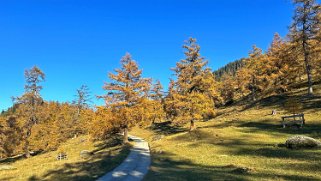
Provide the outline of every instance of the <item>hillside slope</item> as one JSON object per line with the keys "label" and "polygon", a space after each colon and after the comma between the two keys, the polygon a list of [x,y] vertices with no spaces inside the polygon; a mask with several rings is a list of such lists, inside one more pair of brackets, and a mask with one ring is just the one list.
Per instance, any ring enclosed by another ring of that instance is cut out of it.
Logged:
{"label": "hillside slope", "polygon": [[[60,147],[58,151],[49,152],[26,159],[17,157],[4,160],[0,160],[0,167],[4,165],[9,165],[15,168],[14,170],[4,170],[0,171],[0,180],[11,181],[27,181],[25,180],[34,181],[39,180],[62,181],[66,181],[81,180],[86,181],[95,180],[120,164],[125,159],[129,152],[129,147],[121,145],[121,139],[115,140],[110,140],[107,142],[99,142],[93,143],[88,136],[82,136],[75,139],[69,140]],[[56,159],[59,150],[68,154],[68,160],[57,161]],[[80,152],[84,150],[91,151],[92,155],[89,159],[82,159],[80,156]]]}
{"label": "hillside slope", "polygon": [[[285,95],[279,96],[272,96],[256,102],[252,104],[238,104],[218,110],[220,115],[211,121],[197,123],[198,128],[195,132],[189,133],[187,127],[180,128],[166,127],[170,125],[163,124],[155,129],[145,130],[135,128],[131,133],[149,139],[151,145],[153,160],[152,168],[145,180],[321,180],[321,150],[314,149],[310,150],[290,150],[284,147],[280,147],[288,138],[294,135],[306,135],[321,140],[321,97],[318,91],[314,98],[304,96],[305,88],[299,88],[294,91]],[[301,129],[295,128],[282,128],[281,123],[281,116],[288,114],[283,109],[283,103],[291,97],[300,99],[304,105],[304,110],[307,125]],[[278,115],[272,117],[271,112],[274,109],[278,110]],[[316,89],[320,90],[321,86],[317,84]]]}

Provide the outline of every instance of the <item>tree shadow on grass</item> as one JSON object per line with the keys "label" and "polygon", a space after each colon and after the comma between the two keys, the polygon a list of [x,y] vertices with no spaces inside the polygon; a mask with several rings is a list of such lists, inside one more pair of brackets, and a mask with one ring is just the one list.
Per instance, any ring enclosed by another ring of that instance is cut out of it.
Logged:
{"label": "tree shadow on grass", "polygon": [[252,102],[248,102],[241,111],[241,112],[244,111],[251,109],[255,107],[267,107],[276,108],[280,108],[289,97],[290,96],[282,95],[273,95],[275,96],[271,96]]}
{"label": "tree shadow on grass", "polygon": [[96,149],[90,152],[94,154],[101,151],[102,150],[110,148],[115,147],[122,144],[122,139],[119,135],[115,137],[114,137],[98,143],[98,144],[95,145]]}
{"label": "tree shadow on grass", "polygon": [[[208,139],[204,140],[196,141],[187,146],[193,148],[200,146],[204,143],[216,145],[214,146],[219,147],[224,147],[224,154],[233,156],[229,159],[235,159],[239,156],[250,159],[252,157],[259,160],[266,159],[278,159],[278,163],[273,166],[272,172],[275,170],[279,170],[281,171],[286,170],[297,171],[298,173],[303,170],[308,171],[310,176],[292,175],[288,173],[283,174],[272,174],[264,173],[261,168],[260,171],[255,171],[255,168],[249,168],[254,170],[254,172],[250,172],[249,174],[241,174],[231,173],[231,170],[224,167],[210,167],[206,166],[194,165],[189,162],[185,162],[184,164],[188,165],[192,168],[188,171],[197,175],[200,171],[197,170],[199,169],[205,172],[209,169],[208,173],[203,174],[215,174],[212,178],[208,177],[213,180],[220,178],[227,178],[227,180],[241,180],[243,179],[248,180],[248,178],[256,180],[266,179],[269,178],[269,180],[274,178],[283,180],[317,180],[321,178],[314,178],[312,173],[320,171],[321,159],[321,150],[317,149],[305,150],[295,150],[287,149],[284,147],[280,147],[275,144],[267,144],[259,140],[256,142],[249,141],[244,137],[232,139],[221,141],[217,140],[212,141]],[[179,165],[178,168],[181,168],[185,166]],[[163,161],[167,159],[161,159],[158,161]],[[197,169],[191,169],[196,166]],[[179,171],[184,173],[186,171]],[[268,166],[268,169],[272,166]],[[198,176],[194,177],[197,178]]]}
{"label": "tree shadow on grass", "polygon": [[264,120],[260,122],[252,122],[242,123],[238,125],[238,127],[247,128],[249,128],[251,132],[268,132],[272,134],[275,133],[281,133],[293,135],[296,135],[300,134],[310,136],[317,139],[321,138],[321,125],[319,124],[310,124],[308,123],[301,128],[295,127],[288,127],[284,128],[279,124],[272,123],[270,120],[266,120],[265,122]]}
{"label": "tree shadow on grass", "polygon": [[[267,159],[273,158],[280,159],[287,159],[304,161],[309,162],[314,161],[318,161],[321,166],[321,149],[307,149],[293,150],[285,148],[286,147],[281,144],[271,142],[267,143],[263,140],[255,140],[255,135],[253,138],[249,138],[250,135],[245,135],[235,138],[225,139],[218,136],[213,135],[205,131],[198,130],[191,134],[189,133],[181,134],[171,139],[173,139],[178,142],[187,142],[191,143],[187,146],[193,148],[201,146],[203,144],[207,144],[214,145],[218,147],[226,147],[226,154],[237,156],[255,156],[264,157]],[[264,128],[267,126],[263,126]]]}
{"label": "tree shadow on grass", "polygon": [[214,128],[224,128],[234,126],[236,126],[240,124],[239,120],[236,120],[235,118],[235,120],[220,122],[210,125],[209,125],[198,127],[198,129]]}
{"label": "tree shadow on grass", "polygon": [[[321,175],[319,174],[316,175],[314,174],[319,172],[321,163],[321,149],[302,149],[296,150],[288,149],[284,147],[279,147],[276,145],[245,144],[243,145],[224,145],[229,148],[230,152],[229,154],[237,156],[256,157],[262,157],[259,159],[278,159],[278,161],[273,164],[274,169],[283,170],[288,170],[295,171],[298,173],[304,172],[308,172],[310,176],[303,179],[299,179],[300,174],[290,177],[284,177],[284,179],[291,180],[319,180]],[[319,177],[318,178],[311,177],[314,175]]]}
{"label": "tree shadow on grass", "polygon": [[224,166],[220,167],[214,167],[206,166],[195,164],[191,161],[186,159],[182,160],[174,160],[171,158],[179,158],[179,156],[165,152],[159,154],[153,154],[153,161],[151,169],[147,175],[144,180],[147,181],[152,180],[156,181],[171,180],[192,180],[190,181],[199,180],[213,180],[218,179],[229,178],[229,180],[246,180],[240,176],[234,175],[232,172],[233,168],[225,167]]}
{"label": "tree shadow on grass", "polygon": [[235,165],[205,165],[193,163],[191,160],[185,159],[178,159],[180,156],[167,152],[160,153],[153,153],[153,163],[149,173],[147,175],[144,180],[147,181],[151,180],[155,181],[172,180],[184,180],[188,181],[201,180],[254,180],[271,179],[278,178],[276,179],[295,180],[317,180],[316,178],[297,175],[265,173],[257,172],[255,168],[247,168],[243,166]]}
{"label": "tree shadow on grass", "polygon": [[184,133],[180,135],[176,136],[172,138],[170,139],[172,139],[179,142],[193,142],[198,141],[199,143],[202,142],[202,143],[207,142],[211,142],[211,143],[215,142],[216,138],[216,135],[213,135],[207,132],[200,129],[198,129],[193,131]]}
{"label": "tree shadow on grass", "polygon": [[177,126],[172,125],[170,121],[166,121],[168,122],[156,123],[154,123],[149,129],[158,134],[170,135],[184,132],[188,131],[189,130],[183,127]]}
{"label": "tree shadow on grass", "polygon": [[320,111],[321,107],[321,96],[305,96],[301,98],[301,103],[302,101],[304,111],[306,111],[313,110],[310,112],[315,112]]}
{"label": "tree shadow on grass", "polygon": [[12,157],[8,158],[7,158],[0,160],[0,164],[10,164],[20,160],[25,159],[24,155],[19,155],[17,156]]}
{"label": "tree shadow on grass", "polygon": [[252,102],[248,102],[243,103],[244,107],[241,111],[241,112],[257,107],[261,107],[275,109],[284,109],[284,105],[288,99],[295,99],[302,103],[302,107],[303,111],[308,112],[315,112],[320,110],[321,108],[321,96],[317,96],[299,95],[290,95],[283,94],[279,95],[274,95],[260,99],[256,101]]}
{"label": "tree shadow on grass", "polygon": [[266,119],[258,121],[244,120],[236,120],[221,122],[211,125],[200,127],[198,128],[200,129],[215,128],[225,128],[230,127],[247,128],[245,129],[239,129],[239,131],[247,133],[264,133],[280,135],[280,134],[297,135],[301,135],[299,134],[310,136],[317,139],[321,139],[321,124],[316,124],[315,122],[317,121],[310,120],[306,121],[306,125],[305,125],[301,128],[297,127],[296,125],[284,128],[281,124],[281,119],[275,118],[269,118],[271,119]]}
{"label": "tree shadow on grass", "polygon": [[46,173],[40,177],[34,176],[30,177],[28,181],[38,181],[42,180],[59,181],[88,181],[95,180],[102,176],[116,167],[126,158],[130,151],[130,145],[123,146],[119,145],[110,149],[104,150],[107,147],[99,144],[100,148],[96,149],[90,159],[75,163],[67,163],[61,168],[55,170],[51,170]]}
{"label": "tree shadow on grass", "polygon": [[305,149],[299,150],[293,150],[282,147],[273,146],[261,145],[262,146],[256,145],[258,146],[249,145],[245,146],[245,145],[237,148],[232,151],[233,156],[234,155],[241,155],[256,156],[260,156],[268,158],[275,158],[288,159],[306,161],[311,161],[320,160],[321,162],[321,158],[320,151],[317,149],[303,150]]}

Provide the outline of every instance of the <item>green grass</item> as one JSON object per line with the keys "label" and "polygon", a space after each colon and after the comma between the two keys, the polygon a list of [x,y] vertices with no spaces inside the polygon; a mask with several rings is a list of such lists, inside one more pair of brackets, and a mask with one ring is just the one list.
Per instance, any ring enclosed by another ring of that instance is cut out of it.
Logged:
{"label": "green grass", "polygon": [[[104,142],[91,142],[88,136],[83,136],[76,139],[70,140],[61,146],[58,150],[64,150],[68,156],[68,160],[58,161],[55,159],[59,151],[45,153],[28,159],[9,159],[0,161],[0,164],[9,164],[17,168],[16,170],[6,171],[0,171],[0,180],[24,181],[29,180],[29,181],[36,180],[65,181],[81,180],[86,181],[95,180],[106,173],[116,167],[126,158],[129,153],[129,146],[122,146],[120,139],[111,140]],[[83,150],[89,150],[94,154],[90,159],[85,160],[80,157],[80,152]]]}
{"label": "green grass", "polygon": [[[306,98],[300,94],[296,95],[295,94],[284,97],[271,97],[257,102],[251,105],[239,104],[219,110],[220,116],[208,122],[197,122],[198,129],[191,133],[187,132],[188,127],[179,128],[168,130],[168,125],[158,127],[148,130],[142,130],[138,128],[133,129],[131,134],[143,137],[149,140],[152,153],[152,168],[144,180],[254,180],[321,180],[321,150],[316,149],[308,150],[290,150],[284,147],[280,147],[279,144],[284,144],[287,139],[294,135],[306,135],[321,140],[321,106],[320,97]],[[286,99],[292,96],[296,96],[305,102],[304,108],[304,112],[306,116],[306,125],[302,129],[294,128],[289,128],[283,129],[281,125],[281,116],[288,114],[282,110],[282,105]],[[160,134],[166,135],[162,140],[155,141],[154,137]],[[273,109],[278,109],[278,116],[273,116],[270,115]]]}

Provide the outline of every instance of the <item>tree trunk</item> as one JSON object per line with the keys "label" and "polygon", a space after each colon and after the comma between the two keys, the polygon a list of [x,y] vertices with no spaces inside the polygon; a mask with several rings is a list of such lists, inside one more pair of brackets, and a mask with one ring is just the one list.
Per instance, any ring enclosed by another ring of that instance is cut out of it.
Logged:
{"label": "tree trunk", "polygon": [[154,115],[152,121],[153,126],[154,125],[156,120],[156,115]]}
{"label": "tree trunk", "polygon": [[30,158],[29,145],[28,137],[25,141],[24,149],[25,155],[26,158]]}
{"label": "tree trunk", "polygon": [[[306,68],[306,70],[308,81],[308,95],[312,95],[313,94],[313,90],[312,73],[311,66],[309,58],[310,58],[309,46],[308,42],[309,38],[308,38],[306,30],[307,32],[308,28],[307,23],[307,18],[304,18],[303,21],[303,31],[302,44],[304,56],[304,60]],[[304,5],[304,10],[305,12],[306,8]]]}
{"label": "tree trunk", "polygon": [[29,145],[30,144],[28,138],[29,140],[29,138],[31,134],[31,129],[30,125],[27,125],[26,127],[27,131],[24,140],[25,138],[24,142],[25,140],[24,148],[25,156],[26,158],[30,158]]}
{"label": "tree trunk", "polygon": [[79,122],[80,112],[80,108],[78,106],[77,111],[76,118],[76,122]]}
{"label": "tree trunk", "polygon": [[252,101],[256,101],[256,80],[254,76],[252,78]]}
{"label": "tree trunk", "polygon": [[308,60],[306,60],[306,68],[308,80],[308,95],[313,95],[313,87],[312,76],[311,69],[311,65],[310,65]]}
{"label": "tree trunk", "polygon": [[307,76],[308,80],[308,95],[313,95],[313,89],[312,85],[313,87],[312,77],[311,64],[310,66],[309,54],[307,49],[307,45],[304,41],[303,45],[304,53],[304,58],[306,69]]}
{"label": "tree trunk", "polygon": [[153,108],[154,112],[152,123],[153,124],[155,124],[156,118],[156,113],[155,115],[156,109],[155,107]]}
{"label": "tree trunk", "polygon": [[128,128],[127,125],[124,129],[124,131],[123,144],[129,143],[128,142]]}
{"label": "tree trunk", "polygon": [[194,131],[196,128],[194,120],[191,120],[190,123],[190,131]]}

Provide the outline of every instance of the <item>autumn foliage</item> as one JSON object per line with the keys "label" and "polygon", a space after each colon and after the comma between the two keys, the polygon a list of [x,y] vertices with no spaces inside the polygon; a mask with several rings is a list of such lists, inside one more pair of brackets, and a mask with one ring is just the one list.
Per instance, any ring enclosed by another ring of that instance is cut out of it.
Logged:
{"label": "autumn foliage", "polygon": [[321,53],[320,49],[321,39],[320,37],[321,33],[321,9],[319,4],[314,0],[295,0],[294,2],[296,9],[294,14],[293,21],[288,34],[284,39],[280,35],[276,33],[270,46],[266,52],[254,45],[247,58],[242,59],[241,67],[239,63],[231,65],[236,66],[225,70],[233,70],[233,72],[220,70],[219,74],[216,72],[220,77],[219,82],[220,86],[219,90],[222,98],[222,105],[242,98],[249,95],[253,101],[272,94],[278,94],[290,91],[295,83],[307,82],[307,92],[309,96],[313,95],[313,85],[320,77]]}
{"label": "autumn foliage", "polygon": [[109,73],[109,77],[111,80],[111,82],[105,83],[103,89],[107,91],[106,95],[102,96],[105,100],[106,104],[106,108],[111,110],[116,118],[110,120],[117,123],[111,123],[118,126],[118,128],[122,130],[124,135],[124,143],[128,142],[128,129],[133,126],[144,120],[144,105],[146,101],[144,100],[148,98],[148,93],[150,89],[150,79],[142,78],[141,76],[142,72],[139,68],[136,62],[132,59],[131,55],[127,53],[121,60],[121,68],[114,71],[117,73]]}
{"label": "autumn foliage", "polygon": [[183,124],[189,121],[190,125],[190,130],[195,130],[195,121],[203,119],[210,114],[213,114],[215,105],[214,103],[214,99],[216,95],[216,83],[214,77],[211,72],[211,70],[206,67],[207,63],[204,59],[200,54],[200,47],[194,38],[190,38],[183,47],[185,50],[185,58],[178,62],[173,70],[176,74],[177,78],[176,82],[171,82],[170,89],[170,94],[167,100],[170,107],[166,109],[171,112],[176,112],[173,121],[177,124]]}
{"label": "autumn foliage", "polygon": [[[273,38],[271,44],[267,50],[263,50],[254,45],[247,56],[213,73],[208,66],[208,62],[201,54],[201,48],[195,38],[189,38],[183,46],[184,53],[181,59],[172,70],[175,76],[171,78],[167,90],[163,90],[161,83],[150,78],[144,78],[142,70],[129,53],[122,57],[119,68],[108,74],[108,80],[103,86],[105,94],[97,97],[105,101],[105,105],[91,106],[92,100],[88,86],[84,85],[75,91],[75,99],[71,102],[56,102],[44,100],[41,95],[41,91],[45,86],[45,74],[40,68],[35,66],[25,71],[25,83],[24,92],[20,97],[15,97],[13,106],[0,114],[0,157],[8,157],[20,154],[30,157],[31,153],[54,150],[62,143],[68,139],[76,137],[81,134],[90,134],[94,140],[103,140],[118,134],[124,134],[124,143],[128,143],[128,133],[133,126],[147,127],[165,121],[181,126],[189,124],[191,132],[196,128],[196,122],[215,118],[217,107],[230,105],[239,100],[247,100],[253,102],[270,95],[277,95],[285,93],[293,89],[294,84],[301,83],[306,84],[308,95],[313,95],[313,84],[321,78],[321,7],[315,0],[293,0],[296,7],[293,19],[288,35],[283,37],[276,33]],[[285,104],[285,108],[292,113],[299,113],[300,105],[296,101],[292,100]]]}

